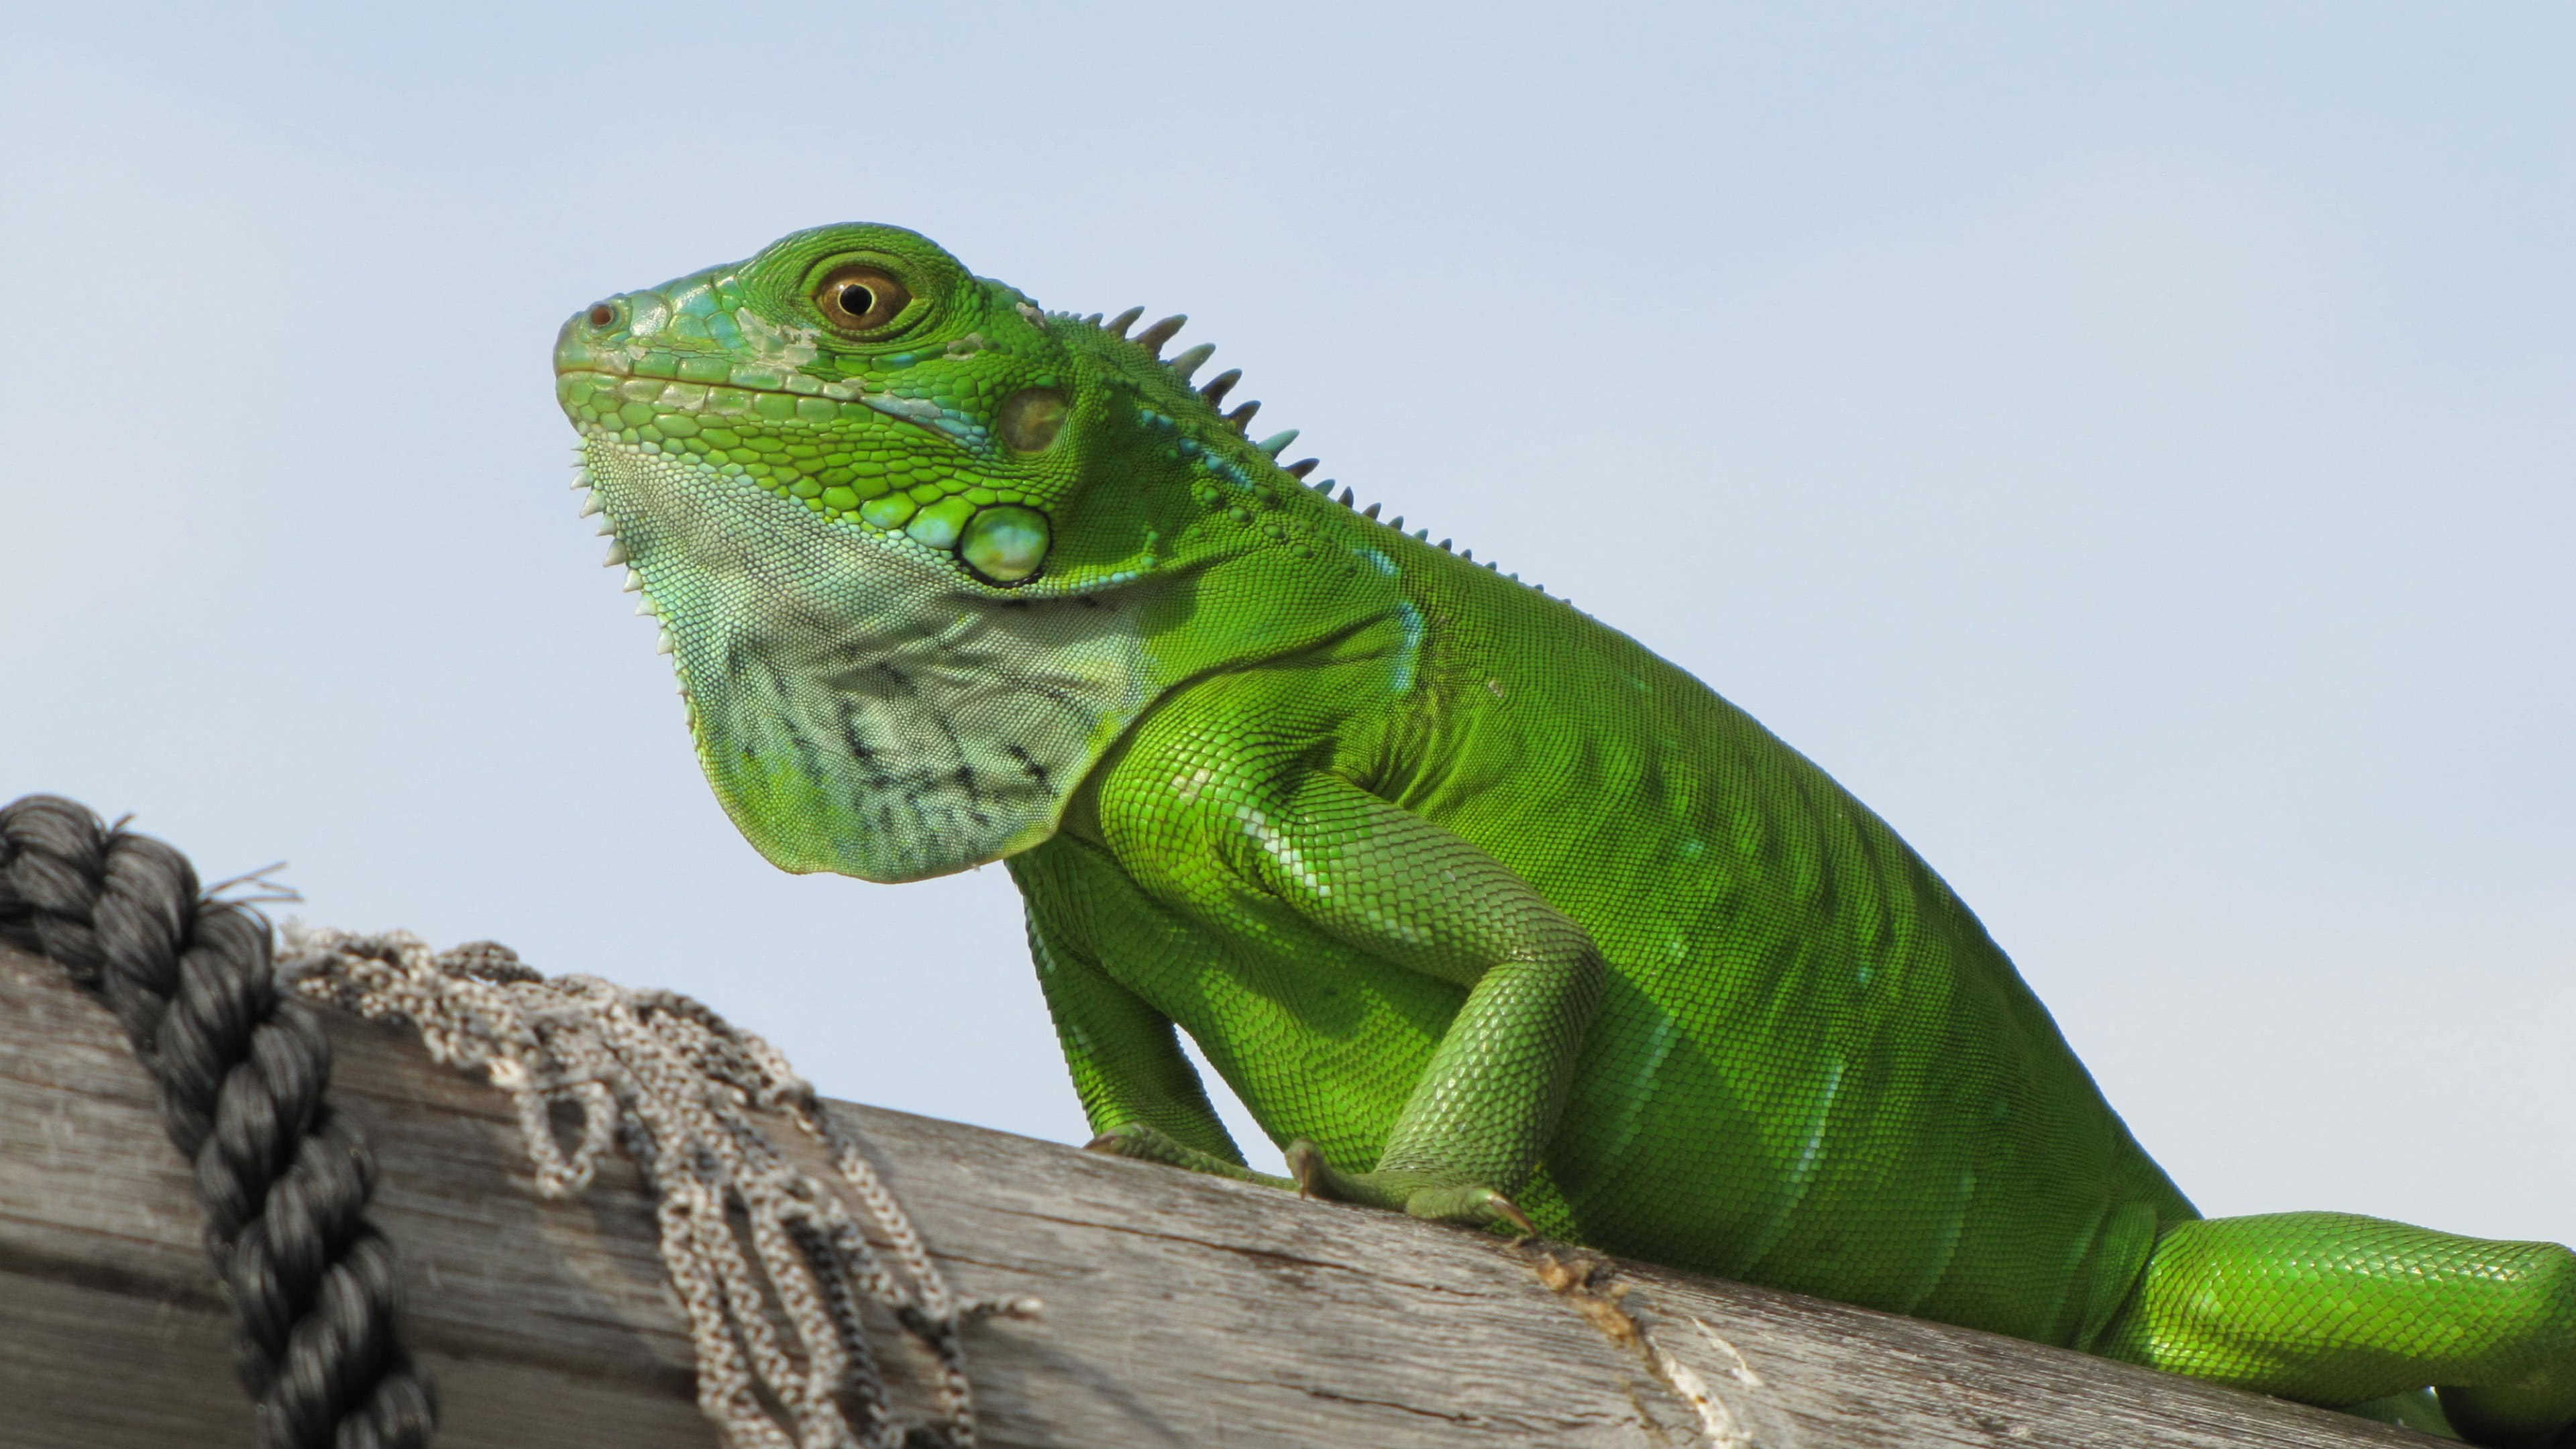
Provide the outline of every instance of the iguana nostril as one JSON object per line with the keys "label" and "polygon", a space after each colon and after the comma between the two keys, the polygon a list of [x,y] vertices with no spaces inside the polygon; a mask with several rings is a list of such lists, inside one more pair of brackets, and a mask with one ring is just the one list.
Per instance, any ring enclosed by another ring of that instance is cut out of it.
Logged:
{"label": "iguana nostril", "polygon": [[617,319],[618,311],[612,304],[604,302],[594,305],[589,311],[586,319],[590,327],[597,329],[605,329],[613,325]]}

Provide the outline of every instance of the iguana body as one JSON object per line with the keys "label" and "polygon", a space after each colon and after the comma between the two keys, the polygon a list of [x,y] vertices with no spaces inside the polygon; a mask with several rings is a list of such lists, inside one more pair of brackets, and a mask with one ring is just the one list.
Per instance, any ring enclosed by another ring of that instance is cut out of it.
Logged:
{"label": "iguana body", "polygon": [[1092,1128],[1116,1151],[1250,1178],[1173,1035],[1187,1030],[1316,1192],[1458,1222],[1514,1220],[1603,1249],[2347,1405],[2436,1383],[2461,1428],[2491,1442],[2543,1442],[2576,1417],[2576,1259],[2554,1244],[2494,1244],[2332,1213],[2204,1221],[2135,1143],[1978,920],[1886,826],[1812,764],[1682,671],[1563,603],[1309,488],[1220,408],[1231,375],[1193,391],[1208,348],[1160,359],[1172,330],[1048,314],[907,231],[843,226],[792,235],[749,260],[606,301],[565,325],[558,383],[621,555],[668,628],[706,773],[743,832],[781,867],[904,881],[1004,858],[1026,897],[1033,956]]}

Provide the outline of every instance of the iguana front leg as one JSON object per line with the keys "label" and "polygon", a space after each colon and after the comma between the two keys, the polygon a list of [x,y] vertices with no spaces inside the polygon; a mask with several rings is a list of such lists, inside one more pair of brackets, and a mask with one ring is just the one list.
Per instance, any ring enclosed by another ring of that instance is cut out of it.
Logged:
{"label": "iguana front leg", "polygon": [[1151,720],[1099,787],[1098,829],[1122,870],[1148,893],[1216,933],[1259,937],[1282,907],[1337,945],[1466,987],[1466,996],[1394,1120],[1375,1163],[1332,1163],[1310,1142],[1291,1143],[1288,1156],[1303,1186],[1319,1195],[1463,1223],[1529,1222],[1512,1201],[1554,1131],[1585,1033],[1604,995],[1606,966],[1586,933],[1482,848],[1312,762],[1317,751],[1283,726],[1268,736],[1245,724],[1277,718],[1238,699],[1229,708],[1174,708]]}
{"label": "iguana front leg", "polygon": [[[1287,1179],[1252,1171],[1211,1105],[1194,1067],[1180,1049],[1172,1022],[1101,970],[1077,931],[1065,923],[1047,924],[1034,902],[1040,894],[1033,891],[1027,926],[1031,954],[1066,1062],[1095,1139],[1091,1146],[1123,1155],[1279,1187],[1295,1185]],[[1014,863],[1015,875],[1045,871],[1045,859],[1024,857]]]}

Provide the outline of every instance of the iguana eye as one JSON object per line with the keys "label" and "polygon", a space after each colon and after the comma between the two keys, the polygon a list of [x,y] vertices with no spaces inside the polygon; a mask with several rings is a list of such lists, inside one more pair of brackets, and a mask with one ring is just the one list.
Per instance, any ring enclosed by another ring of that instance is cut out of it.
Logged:
{"label": "iguana eye", "polygon": [[912,298],[905,285],[877,267],[860,265],[840,268],[826,276],[813,294],[816,307],[834,327],[851,332],[871,332],[882,328],[901,314]]}

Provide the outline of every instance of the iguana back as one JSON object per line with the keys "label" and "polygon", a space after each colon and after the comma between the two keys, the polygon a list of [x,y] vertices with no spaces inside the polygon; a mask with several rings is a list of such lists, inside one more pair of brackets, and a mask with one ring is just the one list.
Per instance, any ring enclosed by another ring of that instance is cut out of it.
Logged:
{"label": "iguana back", "polygon": [[[1387,561],[1395,662],[1364,681],[1335,680],[1303,650],[1197,682],[1195,692],[1246,696],[1243,717],[1282,722],[1276,694],[1244,674],[1275,671],[1293,680],[1335,768],[1366,790],[1479,846],[1587,932],[1609,970],[1555,1133],[1515,1200],[1545,1232],[1638,1257],[2059,1343],[2088,1344],[2134,1281],[2159,1225],[2194,1213],[2131,1138],[2040,1005],[1973,915],[1895,833],[1811,762],[1683,671],[1561,601],[1354,514],[1353,536]],[[1141,931],[1095,909],[1086,952],[1200,1042],[1276,1140],[1311,1139],[1331,1162],[1373,1163],[1467,991],[1285,920],[1258,931],[1196,928],[1165,911]],[[1101,857],[1081,827],[1013,862],[1043,923],[1080,913],[1056,897],[1108,888],[1055,853]],[[1351,997],[1382,1003],[1376,1020],[1355,1020]]]}

